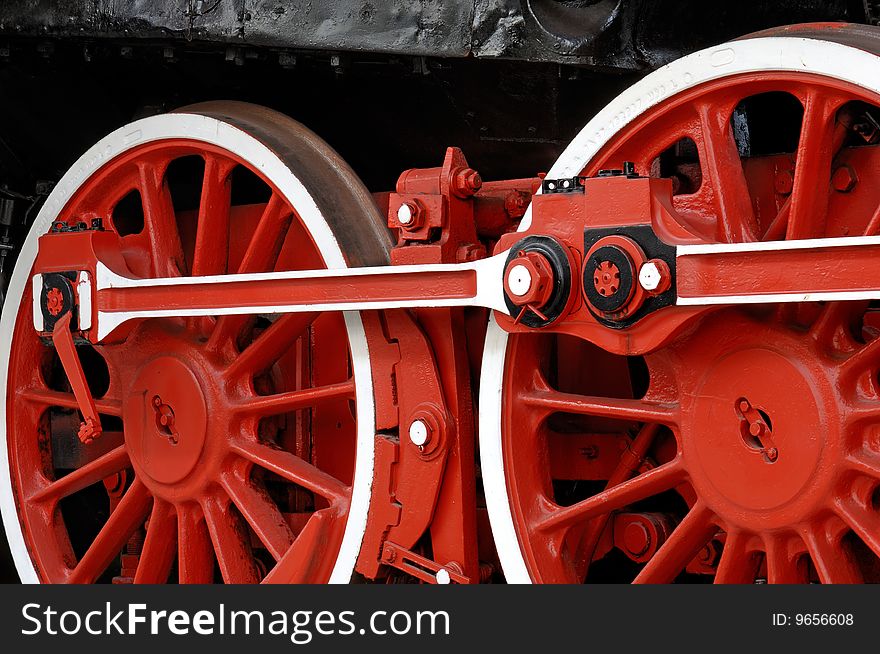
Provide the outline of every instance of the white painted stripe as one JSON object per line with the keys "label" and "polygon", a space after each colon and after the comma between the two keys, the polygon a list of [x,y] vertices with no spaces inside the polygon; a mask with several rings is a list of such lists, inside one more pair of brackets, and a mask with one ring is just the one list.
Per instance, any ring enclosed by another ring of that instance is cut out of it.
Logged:
{"label": "white painted stripe", "polygon": [[760,242],[695,244],[679,245],[676,251],[678,259],[689,256],[712,254],[716,254],[785,251],[829,248],[875,246],[880,245],[880,236],[856,236],[854,237],[822,238],[785,241],[764,241]]}
{"label": "white painted stripe", "polygon": [[706,306],[735,304],[737,305],[752,304],[845,301],[873,300],[880,299],[880,290],[861,291],[822,292],[812,293],[790,293],[743,295],[711,296],[699,296],[679,297],[675,303],[680,306]]}

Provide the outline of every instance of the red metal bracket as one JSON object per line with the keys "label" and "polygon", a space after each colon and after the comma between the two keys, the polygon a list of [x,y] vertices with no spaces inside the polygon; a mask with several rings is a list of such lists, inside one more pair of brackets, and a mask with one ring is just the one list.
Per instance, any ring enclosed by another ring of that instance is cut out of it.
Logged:
{"label": "red metal bracket", "polygon": [[[432,350],[425,336],[408,312],[388,311],[380,316],[369,314],[364,321],[373,356],[374,389],[377,403],[377,426],[381,429],[398,429],[399,437],[378,436],[375,459],[376,474],[368,524],[358,564],[358,572],[372,578],[380,575],[379,558],[385,539],[392,538],[405,547],[412,547],[427,530],[433,519],[447,458],[448,444],[456,435],[450,431],[448,414]],[[424,439],[411,437],[410,430],[419,422],[417,430]]]}
{"label": "red metal bracket", "polygon": [[88,444],[100,436],[102,432],[100,419],[97,409],[78,356],[70,327],[72,314],[69,310],[56,322],[52,335],[52,340],[61,363],[70,384],[83,418],[78,434],[79,438],[84,444]]}
{"label": "red metal bracket", "polygon": [[474,583],[476,581],[461,574],[456,563],[451,563],[444,566],[404,548],[391,542],[385,542],[382,553],[382,562],[407,573],[426,583],[435,584],[447,584],[451,583],[462,584]]}

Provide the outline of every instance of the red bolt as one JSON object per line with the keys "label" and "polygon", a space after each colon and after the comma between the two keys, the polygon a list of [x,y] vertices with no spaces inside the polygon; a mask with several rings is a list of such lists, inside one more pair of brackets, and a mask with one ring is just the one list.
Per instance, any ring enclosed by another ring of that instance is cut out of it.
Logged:
{"label": "red bolt", "polygon": [[704,546],[699,553],[697,559],[703,564],[711,567],[717,564],[719,556],[718,548],[715,541],[711,541]]}
{"label": "red bolt", "polygon": [[462,198],[466,198],[474,195],[482,186],[482,180],[480,175],[474,170],[470,168],[463,168],[456,171],[452,179],[452,190],[454,194]]}
{"label": "red bolt", "polygon": [[390,547],[386,547],[383,552],[383,560],[388,563],[393,563],[396,558],[396,554],[394,550]]}
{"label": "red bolt", "polygon": [[845,164],[838,167],[834,172],[832,178],[832,185],[835,190],[842,193],[847,193],[853,190],[859,180],[854,170],[851,166]]}
{"label": "red bolt", "polygon": [[505,197],[505,211],[511,219],[517,219],[523,216],[529,204],[529,195],[521,191],[513,191]]}
{"label": "red bolt", "polygon": [[794,181],[792,171],[786,170],[779,170],[776,174],[774,182],[774,186],[777,193],[781,195],[788,195],[792,193]]}
{"label": "red bolt", "polygon": [[505,273],[504,286],[508,296],[514,304],[521,306],[542,307],[548,302],[553,291],[554,276],[550,264],[544,256],[536,252],[521,252],[508,266]]}
{"label": "red bolt", "polygon": [[633,521],[625,527],[623,535],[623,543],[628,552],[634,556],[641,556],[647,552],[651,544],[651,537],[649,532],[641,522]]}

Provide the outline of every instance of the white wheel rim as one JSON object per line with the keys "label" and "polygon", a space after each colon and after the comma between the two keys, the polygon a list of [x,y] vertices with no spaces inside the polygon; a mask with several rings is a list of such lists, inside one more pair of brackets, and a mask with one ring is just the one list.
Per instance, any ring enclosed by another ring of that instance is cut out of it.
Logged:
{"label": "white wheel rim", "polygon": [[[292,205],[310,233],[328,268],[347,268],[346,262],[340,246],[309,192],[291,170],[269,148],[249,134],[225,122],[202,115],[179,113],[147,118],[122,127],[97,143],[76,162],[59,182],[43,206],[27,236],[11,278],[0,320],[0,397],[7,399],[9,366],[13,329],[30,271],[37,253],[37,239],[45,233],[78,188],[102,166],[121,154],[146,143],[170,139],[186,139],[214,145],[230,151],[262,173]],[[371,372],[367,340],[359,312],[345,312],[344,316],[350,347],[356,391],[357,432],[356,461],[349,512],[339,552],[329,582],[346,584],[350,581],[365,531],[370,501],[373,473],[375,418]],[[6,534],[19,577],[25,583],[39,583],[39,577],[27,549],[16,507],[8,455],[7,421],[4,417],[0,424],[3,446],[0,450],[0,509]]]}
{"label": "white wheel rim", "polygon": [[[737,41],[706,49],[673,62],[652,73],[622,93],[594,117],[578,134],[547,173],[547,179],[572,177],[579,174],[615,134],[650,109],[681,92],[711,81],[740,74],[759,72],[804,72],[849,82],[880,94],[880,58],[868,52],[828,41],[790,37],[768,37]],[[503,401],[503,381],[508,335],[491,319],[484,347],[479,404],[479,423],[481,468],[491,529],[502,568],[508,583],[532,583],[515,528],[505,476],[501,429]],[[531,225],[531,206],[520,225],[521,232]]]}

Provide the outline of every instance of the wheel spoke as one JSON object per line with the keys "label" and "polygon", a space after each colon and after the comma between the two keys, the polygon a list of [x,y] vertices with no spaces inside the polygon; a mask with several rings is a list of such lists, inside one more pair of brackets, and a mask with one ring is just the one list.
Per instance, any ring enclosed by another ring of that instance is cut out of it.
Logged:
{"label": "wheel spoke", "polygon": [[145,231],[149,240],[149,252],[151,257],[153,274],[157,277],[169,277],[180,276],[186,267],[170,190],[162,172],[152,164],[142,163],[139,167],[139,180],[145,218]]}
{"label": "wheel spoke", "polygon": [[718,564],[714,580],[714,584],[750,584],[755,581],[758,563],[754,554],[747,551],[747,536],[738,530],[729,530],[726,535],[721,557]]}
{"label": "wheel spoke", "polygon": [[880,481],[880,455],[866,451],[862,451],[849,454],[846,458],[846,462],[850,470],[860,475],[876,481]]}
{"label": "wheel spoke", "polygon": [[90,546],[78,563],[68,579],[69,583],[94,583],[119,554],[135,530],[143,524],[150,509],[152,497],[148,490],[139,480],[135,479]]}
{"label": "wheel spoke", "polygon": [[780,209],[763,234],[761,240],[768,241],[784,240],[791,210],[791,195],[785,201]]}
{"label": "wheel spoke", "polygon": [[101,481],[131,466],[126,445],[121,445],[59,479],[51,482],[29,497],[29,501],[33,502],[56,501],[60,500]]}
{"label": "wheel spoke", "polygon": [[[643,425],[632,443],[629,450],[622,455],[611,474],[605,486],[606,490],[626,481],[636,474],[648,451],[653,444],[661,426],[655,423]],[[576,558],[578,569],[578,578],[582,579],[586,577],[587,570],[595,555],[596,548],[607,525],[611,514],[603,514],[589,521],[580,540],[577,549],[578,554]]]}
{"label": "wheel spoke", "polygon": [[818,532],[814,529],[806,529],[802,536],[819,577],[822,584],[863,583],[862,576],[852,559],[850,553],[846,547],[842,545],[834,546],[828,539],[827,535],[823,532]]}
{"label": "wheel spoke", "polygon": [[238,412],[243,415],[266,416],[283,414],[317,406],[323,403],[346,399],[353,400],[355,396],[355,387],[352,379],[341,383],[304,389],[266,396],[257,397],[239,405]]}
{"label": "wheel spoke", "polygon": [[810,327],[810,334],[817,342],[825,344],[834,342],[838,335],[844,333],[847,326],[855,316],[863,315],[868,307],[868,302],[828,302],[822,308],[819,315]]}
{"label": "wheel spoke", "polygon": [[213,497],[206,497],[202,503],[205,518],[223,579],[226,584],[258,583],[260,578],[249,542],[247,531],[237,518],[228,509],[228,505]]}
{"label": "wheel spoke", "polygon": [[567,507],[557,509],[538,522],[537,529],[545,533],[556,532],[567,529],[574,525],[614,511],[633,503],[672,489],[683,481],[686,476],[685,470],[678,459],[648,471],[611,488],[605,490],[587,499]]}
{"label": "wheel spoke", "polygon": [[153,503],[153,507],[149,518],[143,550],[140,556],[134,580],[135,584],[162,584],[167,582],[177,550],[177,532],[175,513],[173,507],[168,503],[157,498]]}
{"label": "wheel spoke", "polygon": [[[777,214],[761,239],[765,241],[782,240],[786,239],[786,231],[788,227],[792,209],[792,195],[788,196]],[[849,132],[849,128],[843,122],[838,122],[833,126],[832,145],[832,149],[833,157],[839,153],[844,143]],[[875,221],[871,221],[865,235],[869,235],[873,232],[870,225]],[[880,212],[875,218],[878,222],[877,227],[880,227]]]}
{"label": "wheel spoke", "polygon": [[843,100],[837,96],[830,97],[816,90],[809,92],[804,100],[804,113],[797,151],[791,200],[785,239],[800,239],[820,236],[824,234],[830,194],[831,166],[835,154],[834,141],[834,116]]}
{"label": "wheel spoke", "polygon": [[197,225],[197,229],[191,273],[194,276],[220,274],[226,272],[229,243],[229,224],[231,204],[231,189],[230,174],[235,164],[212,156],[206,156],[205,166]]}
{"label": "wheel spoke", "polygon": [[718,212],[717,238],[726,242],[756,241],[756,231],[757,227],[750,193],[744,173],[742,163],[730,124],[728,111],[719,111],[717,106],[702,102],[697,108],[701,129],[701,135],[704,150],[702,160],[707,179],[711,183],[715,207]]}
{"label": "wheel spoke", "polygon": [[303,583],[314,577],[315,570],[332,567],[324,552],[324,544],[334,540],[336,534],[342,527],[341,513],[346,507],[331,507],[314,512],[291,547],[265,579],[265,583],[283,583],[288,584]]}
{"label": "wheel spoke", "polygon": [[241,478],[234,474],[226,474],[221,477],[221,484],[235,505],[247,521],[260,540],[266,547],[276,561],[281,559],[294,540],[294,536],[289,526],[275,504],[264,489],[254,486],[247,480]]}
{"label": "wheel spoke", "polygon": [[875,338],[869,342],[841,363],[840,370],[842,376],[850,376],[873,370],[880,367],[880,338]]}
{"label": "wheel spoke", "polygon": [[543,409],[547,414],[557,412],[642,422],[662,424],[672,426],[677,425],[679,416],[677,406],[657,404],[640,400],[609,398],[594,396],[586,396],[559,392],[557,391],[536,390],[521,396],[521,401],[532,408]]}
{"label": "wheel spoke", "polygon": [[274,473],[328,500],[331,504],[346,501],[350,491],[343,483],[311,464],[288,452],[255,442],[238,440],[232,444],[232,450],[248,460],[266,470]]}
{"label": "wheel spoke", "polygon": [[668,539],[662,545],[637,576],[633,583],[645,584],[650,583],[671,583],[678,575],[706,544],[719,529],[713,522],[714,514],[704,505],[698,501],[690,510]]}
{"label": "wheel spoke", "polygon": [[246,374],[254,375],[265,371],[287,351],[291,348],[298,338],[302,336],[319,314],[315,313],[296,313],[285,315],[278,319],[254,340],[230,365],[225,374],[228,380]]}
{"label": "wheel spoke", "polygon": [[[73,393],[67,393],[32,387],[18,392],[17,398],[42,407],[49,408],[53,407],[78,410],[79,405]],[[95,399],[95,404],[99,413],[104,415],[118,417],[122,417],[122,400],[104,397],[99,399]]]}
{"label": "wheel spoke", "polygon": [[293,218],[293,213],[286,201],[278,193],[273,193],[268,202],[260,218],[254,233],[238,269],[238,273],[248,273],[266,271],[274,268]]}
{"label": "wheel spoke", "polygon": [[196,505],[187,505],[178,509],[177,514],[178,544],[178,574],[179,582],[183,584],[208,584],[213,582],[214,576],[214,552],[206,523]]}
{"label": "wheel spoke", "polygon": [[852,501],[838,500],[835,504],[835,511],[853,531],[872,551],[880,559],[880,517],[876,512],[870,511],[863,507],[855,505]]}
{"label": "wheel spoke", "polygon": [[783,584],[804,583],[806,579],[798,566],[798,562],[790,557],[786,546],[787,541],[771,536],[765,543],[765,560],[767,571],[767,582],[771,584]]}
{"label": "wheel spoke", "polygon": [[866,227],[865,231],[865,235],[868,236],[877,235],[880,231],[880,206],[878,206],[869,222]]}
{"label": "wheel spoke", "polygon": [[[293,218],[293,213],[289,206],[278,194],[273,193],[262,214],[237,271],[239,273],[265,272],[274,268]],[[219,317],[209,343],[209,349],[217,349],[224,343],[237,337],[244,329],[250,319],[246,316],[227,315]]]}

